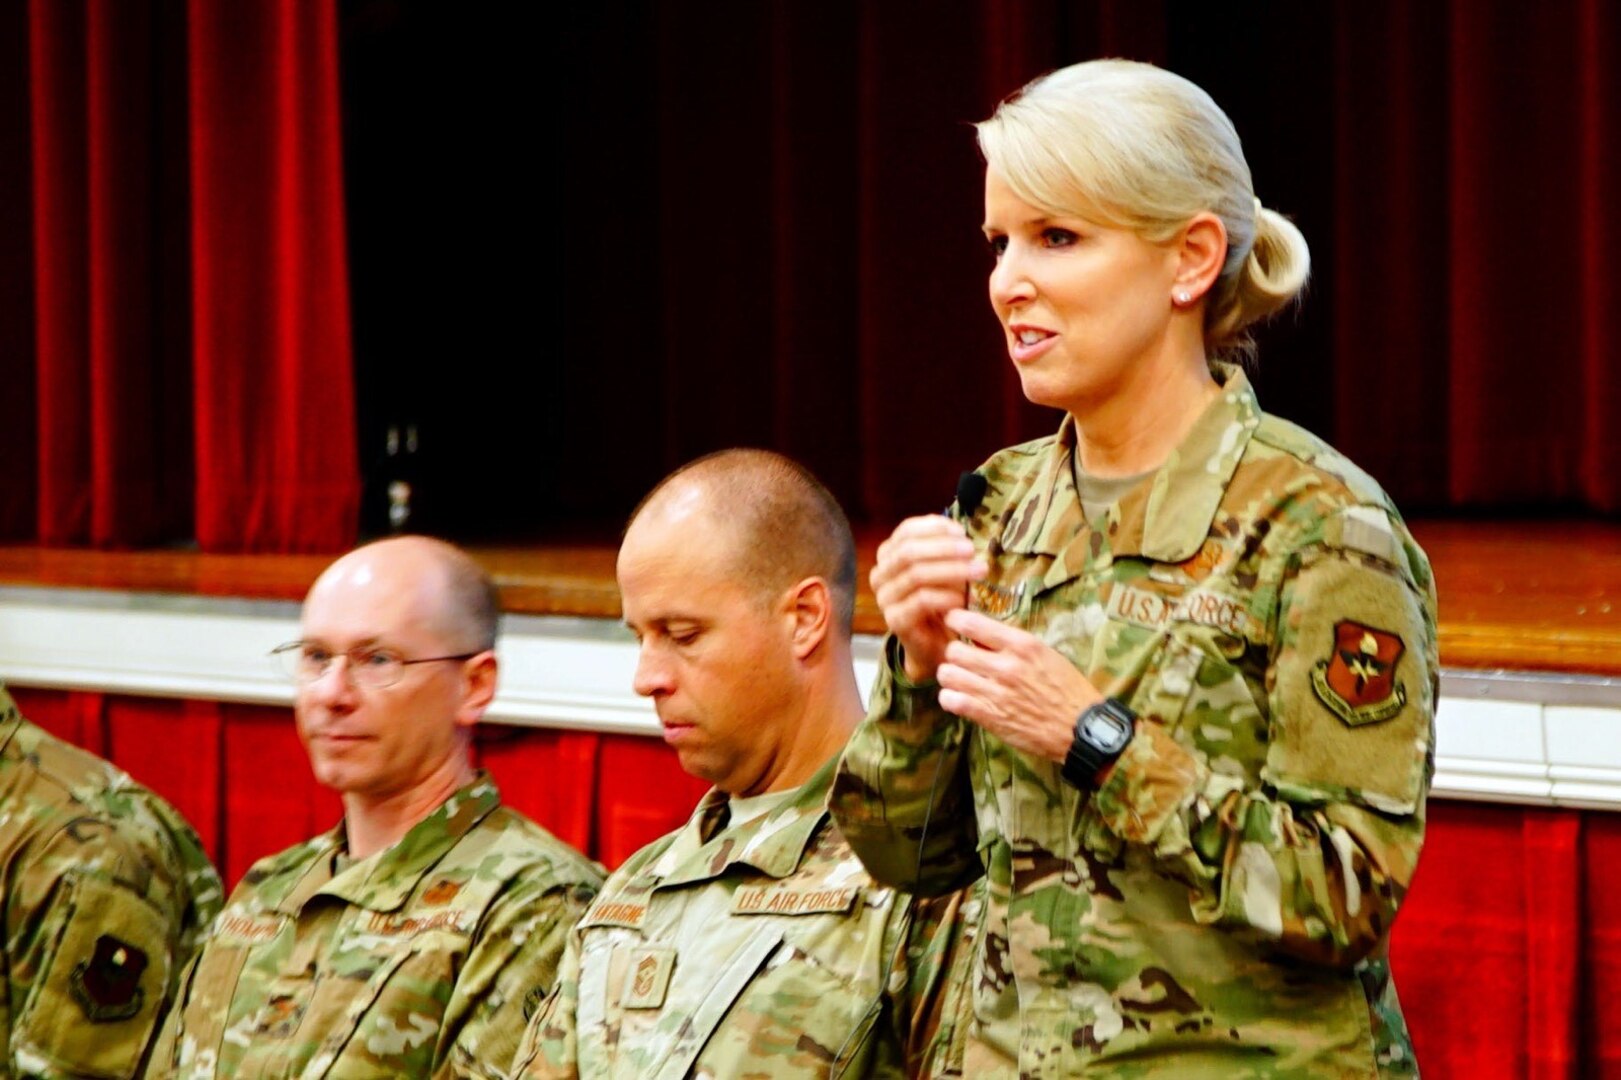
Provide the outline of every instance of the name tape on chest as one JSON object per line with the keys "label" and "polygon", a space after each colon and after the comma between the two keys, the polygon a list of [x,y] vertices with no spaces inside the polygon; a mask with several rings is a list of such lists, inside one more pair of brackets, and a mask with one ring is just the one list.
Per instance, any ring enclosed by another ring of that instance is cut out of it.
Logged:
{"label": "name tape on chest", "polygon": [[273,939],[281,930],[286,922],[286,916],[274,913],[251,914],[227,911],[219,915],[215,928],[215,937],[225,943],[241,945],[259,944]]}
{"label": "name tape on chest", "polygon": [[1251,620],[1247,611],[1239,601],[1217,593],[1196,591],[1172,597],[1118,583],[1111,591],[1106,609],[1110,617],[1149,629],[1157,630],[1171,623],[1189,623],[1211,627],[1236,636],[1248,636]]}
{"label": "name tape on chest", "polygon": [[804,915],[849,912],[859,894],[857,888],[831,888],[778,886],[743,886],[734,893],[732,914],[751,915]]}
{"label": "name tape on chest", "polygon": [[647,914],[647,905],[643,902],[612,898],[605,900],[599,899],[579,922],[581,927],[605,926],[638,929],[642,926]]}

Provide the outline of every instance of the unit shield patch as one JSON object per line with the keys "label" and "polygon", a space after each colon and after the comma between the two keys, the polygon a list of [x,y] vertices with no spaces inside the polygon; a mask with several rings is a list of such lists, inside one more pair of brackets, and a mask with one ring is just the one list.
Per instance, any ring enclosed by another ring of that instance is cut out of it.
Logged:
{"label": "unit shield patch", "polygon": [[1399,635],[1347,620],[1335,623],[1333,651],[1329,659],[1318,662],[1312,672],[1312,684],[1317,697],[1346,724],[1356,726],[1383,721],[1396,715],[1406,704],[1405,688],[1395,677],[1397,665],[1405,651],[1405,646]]}
{"label": "unit shield patch", "polygon": [[142,950],[111,935],[103,934],[96,941],[92,956],[74,967],[70,979],[70,992],[92,1022],[120,1021],[136,1016],[142,1008],[144,996],[140,981],[149,961]]}

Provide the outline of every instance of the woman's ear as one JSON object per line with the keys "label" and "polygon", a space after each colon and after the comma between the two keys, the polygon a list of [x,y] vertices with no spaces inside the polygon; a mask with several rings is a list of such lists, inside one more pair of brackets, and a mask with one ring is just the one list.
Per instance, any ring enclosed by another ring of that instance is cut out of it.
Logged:
{"label": "woman's ear", "polygon": [[1226,261],[1228,246],[1226,229],[1220,218],[1208,211],[1203,211],[1192,218],[1181,230],[1176,241],[1178,256],[1177,268],[1173,286],[1173,301],[1179,306],[1190,306],[1196,303],[1212,288]]}

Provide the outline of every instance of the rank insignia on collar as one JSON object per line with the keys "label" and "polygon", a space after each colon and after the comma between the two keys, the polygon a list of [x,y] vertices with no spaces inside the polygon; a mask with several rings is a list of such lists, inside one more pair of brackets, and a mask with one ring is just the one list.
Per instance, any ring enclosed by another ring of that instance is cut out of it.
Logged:
{"label": "rank insignia on collar", "polygon": [[1195,554],[1178,565],[1180,569],[1196,582],[1203,582],[1219,566],[1226,556],[1227,550],[1221,541],[1208,537]]}
{"label": "rank insignia on collar", "polygon": [[1395,677],[1396,667],[1406,649],[1399,635],[1346,620],[1335,623],[1333,651],[1329,659],[1318,662],[1312,672],[1312,687],[1320,700],[1346,724],[1356,726],[1383,721],[1397,714],[1406,704],[1405,688]]}
{"label": "rank insignia on collar", "polygon": [[74,967],[70,979],[70,992],[92,1022],[120,1021],[134,1017],[140,1012],[144,1001],[144,992],[140,986],[141,977],[148,964],[148,958],[142,950],[113,936],[104,934],[97,939],[92,956]]}
{"label": "rank insignia on collar", "polygon": [[447,879],[439,882],[428,889],[423,893],[421,898],[424,904],[437,906],[449,903],[454,898],[461,888],[460,883]]}

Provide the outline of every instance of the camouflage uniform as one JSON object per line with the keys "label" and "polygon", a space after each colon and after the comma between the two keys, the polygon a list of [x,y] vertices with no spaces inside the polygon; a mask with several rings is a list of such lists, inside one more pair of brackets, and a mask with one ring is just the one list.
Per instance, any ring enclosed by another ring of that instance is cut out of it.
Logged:
{"label": "camouflage uniform", "polygon": [[1000,452],[984,468],[990,491],[967,528],[992,565],[989,580],[970,589],[972,606],[1025,627],[1069,658],[1103,694],[1120,699],[1141,717],[1137,733],[1094,794],[1066,784],[1057,765],[1028,756],[939,708],[935,687],[908,685],[893,640],[867,718],[848,745],[831,803],[836,820],[876,878],[931,894],[986,874],[990,891],[978,944],[967,1076],[1233,1077],[1404,1076],[1417,1073],[1386,960],[1387,934],[1419,857],[1432,761],[1436,683],[1435,602],[1429,566],[1379,487],[1316,437],[1261,412],[1243,374],[1222,368],[1223,391],[1165,465],[1110,510],[1106,532],[1087,527],[1074,485],[1072,420],[1055,436]]}
{"label": "camouflage uniform", "polygon": [[200,1078],[499,1076],[541,994],[525,995],[552,980],[567,931],[602,881],[599,869],[526,818],[502,806],[494,783],[482,773],[388,849],[343,866],[343,826],[254,865],[233,894],[185,982],[152,1058],[148,1076]]}
{"label": "camouflage uniform", "polygon": [[724,826],[728,797],[711,789],[684,827],[641,850],[613,875],[571,936],[556,991],[528,1032],[514,1074],[523,1077],[655,1078],[768,1076],[777,1080],[837,1076],[905,1076],[952,1035],[939,1026],[939,993],[955,936],[960,894],[924,902],[872,882],[830,821],[824,805],[835,765],[831,760],[784,805],[742,825]]}
{"label": "camouflage uniform", "polygon": [[0,1031],[6,1038],[0,1076],[128,1078],[136,1074],[182,969],[220,905],[221,885],[194,832],[172,808],[108,763],[57,740],[22,718],[9,695],[0,689],[0,903],[3,907],[5,994],[0,1000]]}

